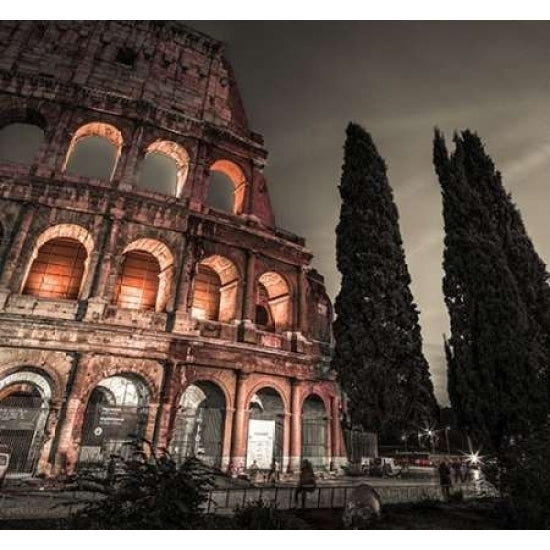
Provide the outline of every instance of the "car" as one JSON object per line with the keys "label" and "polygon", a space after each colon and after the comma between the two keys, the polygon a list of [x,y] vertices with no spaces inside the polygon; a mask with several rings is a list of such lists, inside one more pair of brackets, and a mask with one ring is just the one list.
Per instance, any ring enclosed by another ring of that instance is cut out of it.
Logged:
{"label": "car", "polygon": [[0,447],[0,490],[3,484],[6,477],[11,455],[10,454],[9,449],[4,447]]}
{"label": "car", "polygon": [[370,476],[377,477],[385,477],[390,476],[395,473],[398,469],[394,458],[386,457],[371,457],[367,458],[364,458],[362,464],[362,472]]}

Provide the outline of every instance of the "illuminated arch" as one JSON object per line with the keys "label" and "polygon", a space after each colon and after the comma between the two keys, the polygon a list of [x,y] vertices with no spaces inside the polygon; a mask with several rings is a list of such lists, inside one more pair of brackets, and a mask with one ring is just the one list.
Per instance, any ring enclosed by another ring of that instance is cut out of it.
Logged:
{"label": "illuminated arch", "polygon": [[[159,140],[154,142],[147,147],[145,155],[142,162],[139,186],[149,190],[172,195],[179,197],[185,184],[187,177],[189,162],[189,156],[186,150],[181,146],[175,142],[163,140]],[[153,158],[149,155],[159,155],[172,161],[175,169],[174,179],[173,183],[167,182],[160,182],[164,184],[159,186],[154,180],[154,172],[159,170],[151,169],[152,174],[148,174],[148,159]],[[151,176],[151,181],[148,180]]]}
{"label": "illuminated arch", "polygon": [[[80,297],[82,287],[88,273],[91,256],[94,245],[93,239],[87,230],[77,224],[58,224],[47,229],[38,237],[24,278],[21,293],[38,296],[76,299]],[[60,289],[54,291],[48,290],[49,284],[48,279],[57,279],[51,286]],[[83,249],[81,253],[75,243],[79,243]],[[51,244],[48,250],[44,249],[50,242]],[[43,258],[43,254],[48,256]],[[53,260],[52,264],[49,259]]]}
{"label": "illuminated arch", "polygon": [[[74,134],[70,144],[62,171],[71,174],[80,175],[93,178],[110,180],[114,174],[121,152],[123,144],[122,134],[115,126],[101,122],[92,122],[80,127]],[[93,149],[95,147],[104,149],[99,154],[100,158],[96,158],[91,164],[89,157],[97,156]],[[110,145],[110,149],[104,146],[104,141]],[[79,165],[85,162],[85,166]]]}
{"label": "illuminated arch", "polygon": [[117,283],[114,300],[121,307],[126,307],[132,309],[153,309],[158,312],[164,311],[168,302],[173,284],[174,274],[174,258],[169,248],[160,241],[148,238],[141,238],[130,243],[123,251],[123,265]]}
{"label": "illuminated arch", "polygon": [[[235,214],[240,214],[244,211],[247,183],[245,174],[238,165],[231,161],[221,159],[213,163],[210,167],[210,173],[218,172],[224,175],[231,184],[233,189],[232,206],[231,210]],[[209,187],[209,197],[211,197],[213,190]]]}
{"label": "illuminated arch", "polygon": [[261,321],[259,318],[263,309],[267,310],[268,317],[270,324],[264,325],[267,330],[272,330],[279,332],[290,329],[292,322],[291,301],[290,288],[288,283],[285,278],[275,271],[269,271],[262,274],[258,279],[256,293],[256,322]]}
{"label": "illuminated arch", "polygon": [[239,277],[238,271],[234,263],[225,256],[217,255],[212,255],[200,261],[193,285],[192,316],[198,319],[216,320],[222,322],[229,322],[236,318]]}

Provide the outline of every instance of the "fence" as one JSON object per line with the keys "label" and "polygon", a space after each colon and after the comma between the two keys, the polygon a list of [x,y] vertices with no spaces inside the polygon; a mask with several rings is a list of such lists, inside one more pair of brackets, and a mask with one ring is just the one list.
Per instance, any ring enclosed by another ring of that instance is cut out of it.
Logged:
{"label": "fence", "polygon": [[[260,501],[276,506],[281,509],[301,508],[301,497],[299,506],[295,498],[296,486],[265,486],[265,487],[213,489],[209,492],[206,508],[206,513],[229,513],[236,508]],[[383,504],[418,502],[424,500],[442,500],[442,494],[440,485],[416,484],[418,485],[398,485],[374,486]],[[304,502],[304,508],[344,508],[357,485],[339,486],[317,486],[314,491],[307,493]],[[459,486],[464,498],[472,498],[484,496],[494,496],[491,489],[481,484],[464,484]]]}

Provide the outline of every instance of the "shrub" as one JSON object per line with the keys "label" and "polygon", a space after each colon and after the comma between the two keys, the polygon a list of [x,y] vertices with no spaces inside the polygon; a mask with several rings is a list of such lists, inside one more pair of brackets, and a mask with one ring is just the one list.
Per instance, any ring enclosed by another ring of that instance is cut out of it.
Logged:
{"label": "shrub", "polygon": [[106,477],[93,479],[97,491],[103,493],[103,498],[91,504],[75,515],[72,523],[75,529],[199,529],[205,527],[207,520],[201,509],[206,500],[208,488],[212,485],[212,471],[197,459],[191,458],[178,467],[166,451],[158,456],[151,451],[147,458],[142,448],[137,448],[131,460],[123,461],[121,470],[118,474],[111,470]]}

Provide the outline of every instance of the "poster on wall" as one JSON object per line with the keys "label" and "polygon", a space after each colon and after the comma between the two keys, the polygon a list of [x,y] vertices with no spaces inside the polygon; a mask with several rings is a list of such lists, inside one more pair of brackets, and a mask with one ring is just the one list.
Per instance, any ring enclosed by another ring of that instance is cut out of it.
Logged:
{"label": "poster on wall", "polygon": [[249,422],[247,460],[247,468],[251,467],[255,460],[259,469],[270,469],[272,464],[273,458],[275,431],[275,420],[259,420],[251,419]]}

